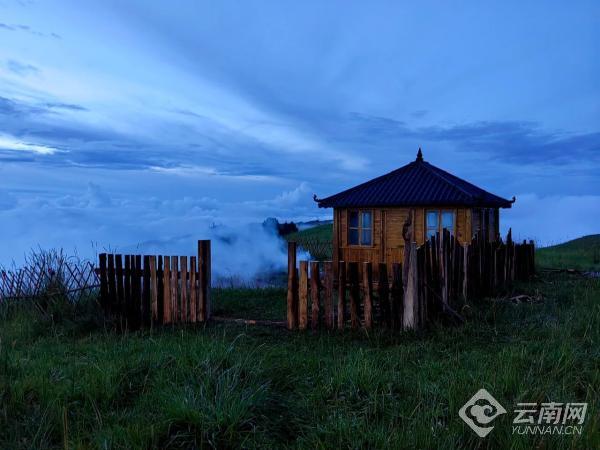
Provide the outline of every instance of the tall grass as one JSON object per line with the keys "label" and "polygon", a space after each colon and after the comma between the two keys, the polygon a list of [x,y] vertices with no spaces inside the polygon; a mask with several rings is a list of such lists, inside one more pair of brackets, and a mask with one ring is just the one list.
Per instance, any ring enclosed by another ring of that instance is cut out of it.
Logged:
{"label": "tall grass", "polygon": [[[598,405],[600,378],[598,367],[598,340],[600,332],[600,282],[558,274],[514,287],[516,293],[541,293],[543,303],[517,305],[498,299],[488,299],[470,309],[468,323],[458,328],[436,327],[419,336],[409,333],[293,333],[277,329],[223,325],[156,330],[120,335],[101,328],[64,331],[63,323],[39,331],[26,314],[17,314],[0,325],[0,448],[321,448],[598,448]],[[512,409],[517,402],[589,402],[588,416],[582,436],[515,436],[511,434]],[[458,417],[457,411],[481,386],[489,390],[510,412],[495,421],[496,427],[485,440],[478,438]],[[243,304],[249,292],[214,290],[214,303]],[[263,296],[285,308],[285,291],[257,291],[256,299]]]}

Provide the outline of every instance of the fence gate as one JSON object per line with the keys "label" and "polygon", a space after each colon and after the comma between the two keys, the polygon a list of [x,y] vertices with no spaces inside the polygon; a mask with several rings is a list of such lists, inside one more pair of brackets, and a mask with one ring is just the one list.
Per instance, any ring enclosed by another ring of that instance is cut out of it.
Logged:
{"label": "fence gate", "polygon": [[198,245],[198,256],[127,255],[103,253],[99,255],[99,264],[101,303],[107,315],[116,319],[122,328],[135,329],[157,325],[183,323],[199,323],[208,321],[211,316],[211,240],[199,240]]}

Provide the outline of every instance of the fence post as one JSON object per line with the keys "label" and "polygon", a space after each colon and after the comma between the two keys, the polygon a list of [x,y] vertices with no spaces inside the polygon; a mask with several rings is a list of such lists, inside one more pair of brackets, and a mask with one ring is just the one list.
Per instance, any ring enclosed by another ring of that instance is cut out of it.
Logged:
{"label": "fence post", "polygon": [[124,286],[124,303],[125,301],[124,310],[124,315],[125,327],[129,327],[129,321],[131,316],[130,312],[132,311],[132,291],[131,274],[132,262],[131,255],[125,255]]}
{"label": "fence post", "polygon": [[297,324],[297,320],[296,313],[297,309],[295,299],[297,298],[296,289],[296,242],[288,242],[288,278],[287,301],[287,326],[288,330],[292,330],[296,328]]}
{"label": "fence post", "polygon": [[359,285],[358,262],[350,262],[348,265],[348,273],[350,284],[350,311],[351,325],[352,329],[358,329],[360,325],[359,320],[359,304],[360,298]]}
{"label": "fence post", "polygon": [[346,294],[346,265],[345,261],[339,261],[338,268],[338,295],[337,318],[337,325],[338,329],[343,330],[345,325]]}
{"label": "fence post", "polygon": [[157,322],[158,316],[158,288],[157,281],[156,260],[156,256],[150,256],[149,261],[150,265],[151,303],[151,326]]}
{"label": "fence post", "polygon": [[319,312],[320,292],[321,287],[319,269],[319,263],[316,261],[310,261],[310,279],[311,301],[311,328],[316,331],[319,327],[319,322],[320,316]]}
{"label": "fence post", "polygon": [[109,253],[108,258],[108,265],[107,269],[108,283],[108,294],[109,299],[108,306],[108,310],[112,313],[117,301],[116,284],[115,268],[114,259],[114,255]]}
{"label": "fence post", "polygon": [[151,296],[150,287],[151,281],[149,257],[148,255],[144,255],[143,258],[144,265],[143,270],[143,277],[142,306],[142,322],[144,327],[150,326],[152,314],[151,313]]}
{"label": "fence post", "polygon": [[171,291],[170,256],[164,256],[163,281],[163,323],[167,324],[171,323],[172,319],[171,313],[172,309]]}
{"label": "fence post", "polygon": [[364,262],[363,265],[363,281],[364,303],[364,325],[365,329],[372,329],[372,305],[373,289],[372,282],[373,284],[372,273],[372,262]]}
{"label": "fence post", "polygon": [[392,324],[395,329],[399,329],[402,327],[403,319],[403,279],[402,275],[403,271],[402,265],[398,263],[392,263],[392,278],[391,301],[391,306]]}
{"label": "fence post", "polygon": [[163,256],[159,255],[157,258],[157,324],[162,324],[164,315],[164,287],[163,280],[164,282],[163,267]]}
{"label": "fence post", "polygon": [[187,275],[188,271],[187,260],[187,256],[180,256],[180,267],[181,289],[181,295],[180,302],[181,300],[180,320],[183,324],[190,321],[190,313],[188,303]]}
{"label": "fence post", "polygon": [[333,303],[333,266],[331,261],[327,261],[323,263],[324,271],[324,319],[325,327],[330,330],[334,328]]}
{"label": "fence post", "polygon": [[101,286],[100,290],[101,296],[101,303],[103,307],[105,313],[109,312],[107,306],[109,301],[108,296],[108,289],[107,264],[107,257],[106,253],[100,253],[99,256],[99,260],[100,276]]}
{"label": "fence post", "polygon": [[171,282],[170,284],[171,288],[170,293],[171,309],[171,313],[172,323],[178,322],[180,317],[180,309],[178,299],[178,292],[179,264],[179,260],[178,256],[171,256]]}
{"label": "fence post", "polygon": [[299,294],[299,315],[298,326],[300,330],[306,330],[308,325],[308,299],[309,289],[308,266],[308,261],[300,261],[299,266],[299,288],[298,286]]}
{"label": "fence post", "polygon": [[[410,242],[408,249],[409,253],[408,258],[408,268],[404,269],[406,275],[407,283],[404,290],[404,303],[403,328],[408,329],[415,329],[417,324],[417,318],[415,311],[418,300],[417,271],[417,267],[416,242]],[[408,250],[405,246],[405,252]]]}
{"label": "fence post", "polygon": [[198,259],[199,270],[200,308],[200,321],[206,321],[210,320],[211,314],[211,270],[211,240],[199,240],[198,245],[199,261]]}
{"label": "fence post", "polygon": [[190,270],[189,274],[190,278],[189,303],[190,307],[190,321],[196,324],[198,315],[197,312],[197,285],[196,287],[197,275],[196,262],[197,260],[195,256],[190,256]]}
{"label": "fence post", "polygon": [[[125,309],[124,291],[123,268],[123,260],[122,255],[119,254],[115,256],[116,274],[117,303],[121,321],[123,320]],[[123,323],[121,323],[121,327],[123,328]]]}
{"label": "fence post", "polygon": [[389,297],[389,284],[387,266],[385,263],[379,263],[378,294],[380,304],[381,320],[382,323],[385,323],[388,328],[391,328],[391,313]]}

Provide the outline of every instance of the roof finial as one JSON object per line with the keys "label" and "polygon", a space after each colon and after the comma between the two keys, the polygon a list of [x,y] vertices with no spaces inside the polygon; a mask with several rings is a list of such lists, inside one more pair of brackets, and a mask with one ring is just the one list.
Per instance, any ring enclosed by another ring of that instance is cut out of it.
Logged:
{"label": "roof finial", "polygon": [[422,162],[423,160],[423,156],[421,148],[419,147],[417,155],[416,161]]}

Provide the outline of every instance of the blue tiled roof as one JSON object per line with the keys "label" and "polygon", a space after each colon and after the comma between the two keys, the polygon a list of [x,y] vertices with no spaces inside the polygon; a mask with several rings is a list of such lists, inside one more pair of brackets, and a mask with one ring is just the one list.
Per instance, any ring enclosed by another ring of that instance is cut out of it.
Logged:
{"label": "blue tiled roof", "polygon": [[391,172],[334,195],[321,199],[314,198],[322,208],[332,207],[417,206],[457,206],[510,208],[515,198],[511,201],[490,193],[474,185],[424,161],[420,150],[415,161]]}

